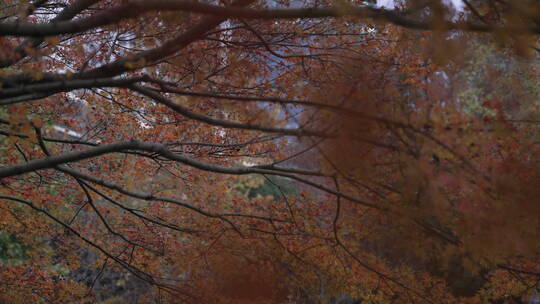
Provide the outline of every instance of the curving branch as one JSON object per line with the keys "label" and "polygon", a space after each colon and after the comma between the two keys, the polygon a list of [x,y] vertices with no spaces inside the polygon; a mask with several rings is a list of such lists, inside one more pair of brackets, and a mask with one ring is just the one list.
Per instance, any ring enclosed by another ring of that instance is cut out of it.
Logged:
{"label": "curving branch", "polygon": [[127,150],[135,150],[151,152],[161,156],[169,160],[184,164],[205,171],[233,175],[263,174],[280,176],[290,178],[328,193],[342,197],[350,201],[372,208],[388,212],[388,208],[339,192],[327,187],[300,177],[291,172],[302,174],[303,170],[287,169],[288,173],[276,170],[245,166],[227,167],[195,160],[179,154],[169,151],[165,145],[157,143],[142,142],[135,140],[126,141],[103,145],[80,151],[71,152],[61,155],[48,157],[29,161],[24,164],[10,166],[0,169],[0,179],[20,175],[38,170],[55,168],[60,165],[96,157],[106,154],[119,152],[123,152]]}
{"label": "curving branch", "polygon": [[164,105],[178,113],[186,117],[203,122],[208,124],[225,128],[241,129],[259,131],[271,133],[277,133],[295,136],[307,136],[330,137],[333,135],[313,130],[308,130],[285,128],[278,128],[270,127],[248,123],[241,123],[217,119],[194,112],[176,103],[153,90],[148,88],[136,85],[131,85],[129,88],[159,103]]}
{"label": "curving branch", "polygon": [[440,21],[441,24],[434,25],[432,20],[423,20],[410,17],[410,11],[406,14],[397,11],[367,6],[322,7],[269,9],[256,9],[231,6],[214,5],[197,2],[178,0],[158,0],[148,1],[141,0],[137,1],[131,1],[86,18],[82,18],[74,21],[64,21],[49,23],[6,23],[0,24],[0,35],[36,36],[59,35],[83,32],[91,29],[116,23],[122,20],[135,18],[152,11],[182,11],[215,16],[221,20],[232,18],[272,20],[272,19],[323,18],[333,18],[347,16],[374,19],[378,21],[389,23],[412,29],[427,30],[443,27],[449,29],[483,32],[497,31],[503,28],[513,32],[529,32],[540,33],[540,28],[536,25],[517,25],[505,27],[467,21]]}
{"label": "curving branch", "polygon": [[[182,207],[200,214],[207,217],[220,219],[230,225],[235,226],[225,217],[241,217],[252,218],[270,221],[281,222],[288,222],[287,220],[244,214],[221,214],[213,213],[187,203],[175,199],[155,196],[150,194],[132,191],[103,179],[98,178],[82,173],[81,172],[65,166],[59,166],[58,168],[63,172],[82,180],[84,180],[118,192],[127,196],[147,201],[162,202]],[[195,231],[187,231],[190,232],[197,232]]]}

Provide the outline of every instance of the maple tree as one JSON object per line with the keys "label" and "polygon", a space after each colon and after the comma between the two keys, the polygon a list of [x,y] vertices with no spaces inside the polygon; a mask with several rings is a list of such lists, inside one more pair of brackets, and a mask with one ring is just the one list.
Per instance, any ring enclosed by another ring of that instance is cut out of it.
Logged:
{"label": "maple tree", "polygon": [[[40,0],[32,1],[0,1],[0,182],[0,300],[9,303],[127,302],[107,294],[100,281],[106,269],[123,275],[108,285],[124,286],[132,281],[142,282],[134,296],[138,301],[174,303],[329,303],[345,297],[364,303],[521,303],[534,298],[540,274],[538,233],[540,229],[540,163],[536,46],[540,5],[534,1],[462,1],[466,11],[459,13],[439,1],[405,1],[391,10],[365,1],[259,1],[247,0],[204,2],[184,1]],[[90,278],[81,279],[75,274],[89,271]]]}

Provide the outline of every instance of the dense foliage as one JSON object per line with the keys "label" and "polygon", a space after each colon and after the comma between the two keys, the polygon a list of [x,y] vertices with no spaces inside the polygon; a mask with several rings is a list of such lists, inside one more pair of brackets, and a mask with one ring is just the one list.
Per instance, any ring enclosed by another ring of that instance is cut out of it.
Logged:
{"label": "dense foliage", "polygon": [[409,0],[387,9],[369,1],[327,0],[224,1],[141,0],[0,0],[0,303],[333,303],[340,300],[361,303],[528,303],[536,301],[540,278],[540,136],[540,98],[538,50],[540,7],[537,1],[466,0],[457,9],[443,1]]}

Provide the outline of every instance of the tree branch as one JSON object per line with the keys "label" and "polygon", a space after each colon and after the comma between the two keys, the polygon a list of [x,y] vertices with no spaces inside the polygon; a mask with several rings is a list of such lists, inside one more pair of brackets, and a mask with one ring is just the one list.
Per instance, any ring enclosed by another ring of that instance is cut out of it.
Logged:
{"label": "tree branch", "polygon": [[[4,68],[12,65],[18,62],[22,59],[26,57],[29,49],[33,49],[37,47],[44,41],[44,37],[36,37],[24,40],[14,51],[15,54],[11,56],[8,59],[0,60],[0,68]],[[70,20],[80,13],[94,4],[99,2],[102,0],[79,0],[74,2],[68,6],[54,18],[51,21],[52,23],[61,21],[65,21]],[[42,5],[47,1],[39,0],[41,1],[36,1],[33,5],[34,8]]]}
{"label": "tree branch", "polygon": [[[256,9],[206,4],[200,2],[162,0],[140,1],[131,1],[89,17],[73,21],[64,21],[45,24],[25,23],[6,23],[0,24],[0,35],[37,36],[58,35],[76,33],[103,26],[116,23],[122,20],[135,18],[145,13],[155,11],[182,11],[217,16],[214,20],[220,22],[228,18],[259,19],[267,20],[274,19],[323,18],[350,16],[361,18],[369,18],[384,22],[391,23],[411,29],[428,30],[435,28],[431,20],[416,20],[396,11],[368,6],[328,7],[295,8],[275,9]],[[471,22],[451,21],[442,21],[444,28],[470,31],[489,32],[503,29],[496,26]],[[536,26],[515,26],[503,27],[507,30],[515,32],[531,32],[540,33],[540,28]],[[218,25],[214,23],[213,27]]]}
{"label": "tree branch", "polygon": [[[362,200],[299,177],[291,173],[286,173],[275,170],[252,167],[241,166],[233,167],[226,167],[214,164],[202,162],[174,153],[168,150],[165,145],[132,140],[103,145],[85,150],[66,153],[62,155],[33,160],[24,164],[7,167],[0,169],[0,179],[32,172],[37,170],[54,168],[59,165],[95,157],[106,154],[118,152],[122,152],[126,150],[138,150],[155,153],[167,159],[177,162],[205,171],[233,175],[261,174],[274,175],[290,178],[328,193],[334,194],[356,203],[379,210],[388,211],[387,208],[368,202]],[[294,168],[287,171],[293,172]],[[301,174],[302,170],[297,172]]]}
{"label": "tree branch", "polygon": [[163,96],[155,91],[148,88],[136,85],[131,85],[130,88],[135,91],[154,100],[159,103],[165,105],[176,112],[186,117],[200,121],[208,124],[225,128],[229,128],[250,130],[267,132],[272,133],[278,133],[296,136],[306,136],[329,137],[332,135],[312,130],[293,129],[287,128],[276,128],[248,123],[241,123],[216,119],[211,117],[196,113],[182,106]]}

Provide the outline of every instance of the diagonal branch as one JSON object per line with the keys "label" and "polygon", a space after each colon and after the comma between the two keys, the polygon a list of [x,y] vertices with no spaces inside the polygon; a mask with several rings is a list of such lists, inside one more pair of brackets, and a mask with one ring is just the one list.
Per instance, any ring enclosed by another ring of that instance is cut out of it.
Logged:
{"label": "diagonal branch", "polygon": [[[134,62],[143,62],[147,65],[174,54],[202,37],[209,31],[213,29],[228,18],[219,15],[217,16],[209,16],[183,33],[166,42],[161,46],[126,57],[123,57],[115,61],[86,72],[77,76],[81,78],[108,77],[119,75],[130,70],[136,69],[136,67],[130,67],[129,63]],[[104,12],[110,14],[105,18],[115,18],[133,12],[137,15],[144,11],[144,7],[150,6],[153,10],[161,3],[166,6],[176,1],[139,1],[127,3],[127,7],[122,7],[116,12],[110,13],[113,9]],[[255,1],[253,0],[235,0],[231,6],[246,6]],[[188,2],[185,6],[196,6],[201,3],[195,2]]]}
{"label": "diagonal branch", "polygon": [[223,120],[218,119],[194,112],[176,103],[151,89],[136,85],[133,85],[129,88],[155,101],[168,107],[178,113],[186,117],[203,122],[208,124],[225,128],[243,129],[248,130],[261,131],[271,133],[277,133],[295,136],[309,136],[328,137],[332,135],[326,134],[318,131],[286,128],[277,128],[247,123],[242,123]]}

